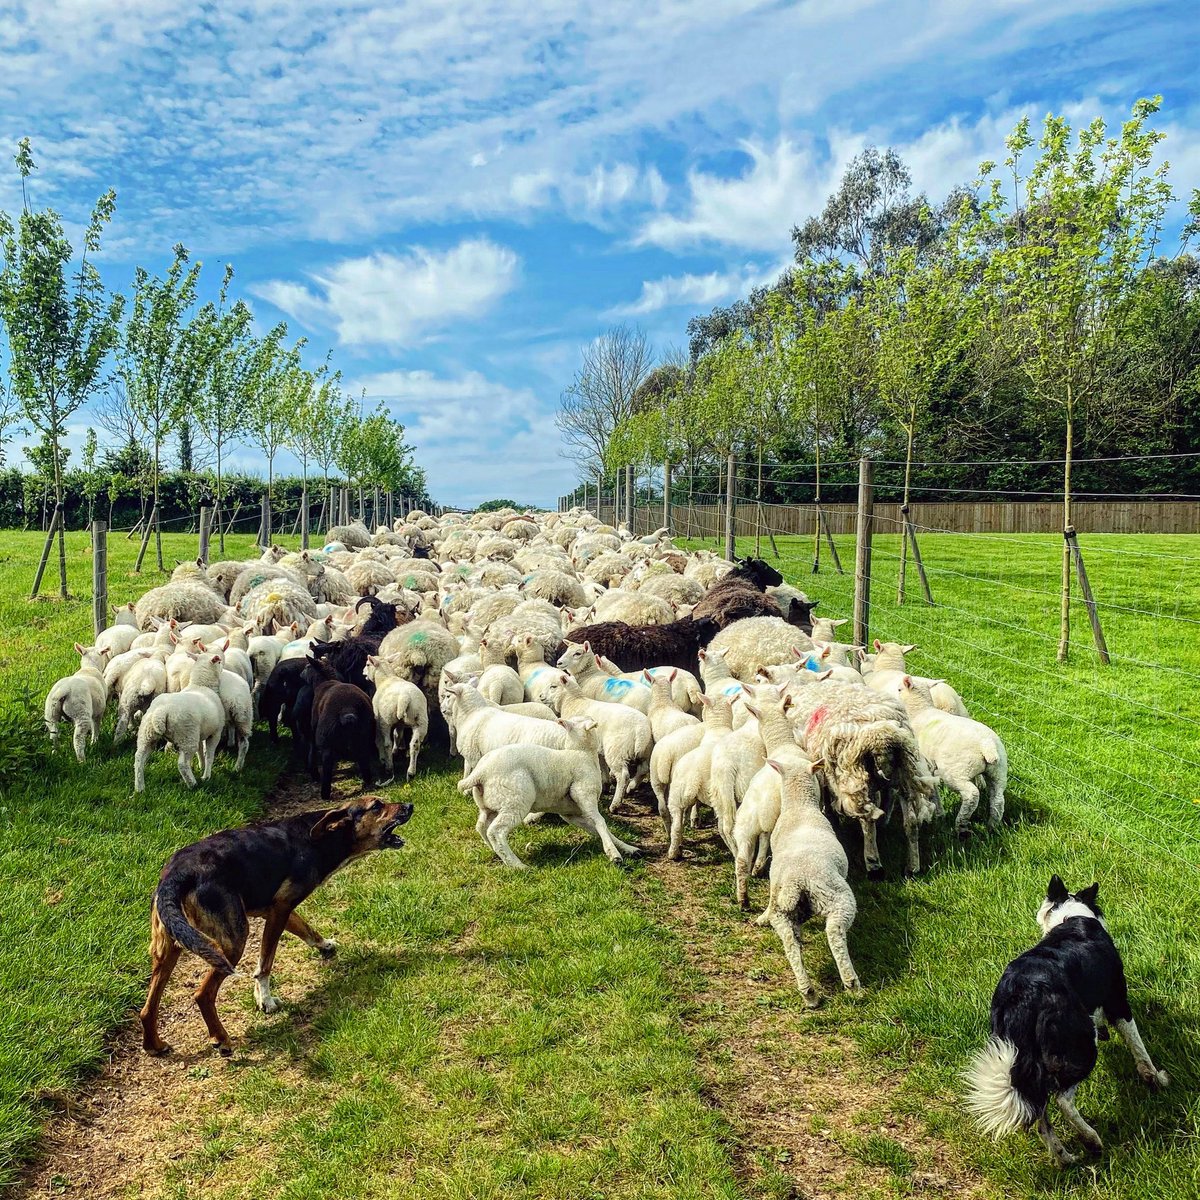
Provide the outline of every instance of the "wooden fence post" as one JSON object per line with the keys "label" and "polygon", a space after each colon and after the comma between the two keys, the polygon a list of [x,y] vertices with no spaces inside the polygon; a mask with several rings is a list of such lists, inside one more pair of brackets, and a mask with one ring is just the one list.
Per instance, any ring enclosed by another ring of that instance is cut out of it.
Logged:
{"label": "wooden fence post", "polygon": [[392,530],[394,525],[394,494],[390,489],[386,495],[386,521],[389,530]]}
{"label": "wooden fence post", "polygon": [[671,491],[672,477],[672,463],[668,460],[664,460],[663,465],[663,524],[666,528],[668,537],[673,534],[672,522]]}
{"label": "wooden fence post", "polygon": [[1070,548],[1075,564],[1078,579],[1087,610],[1092,630],[1094,642],[1102,662],[1106,665],[1110,665],[1110,657],[1098,615],[1096,603],[1090,585],[1076,531],[1073,526],[1068,526],[1064,535]]}
{"label": "wooden fence post", "polygon": [[203,564],[207,565],[209,561],[209,549],[213,511],[212,507],[208,505],[202,505],[200,509],[199,528],[199,542],[198,557]]}
{"label": "wooden fence post", "polygon": [[157,505],[152,507],[143,529],[143,534],[134,569],[135,573],[140,573],[152,531],[157,525]]}
{"label": "wooden fence post", "polygon": [[736,517],[735,504],[735,451],[731,448],[728,454],[726,465],[725,530],[725,558],[729,561],[733,561],[735,556],[736,541],[735,526]]}
{"label": "wooden fence post", "polygon": [[634,465],[628,464],[625,471],[626,480],[625,493],[625,523],[631,534],[635,533],[635,526],[636,478]]}
{"label": "wooden fence post", "polygon": [[107,562],[107,523],[102,520],[94,520],[91,527],[92,547],[92,600],[94,636],[98,636],[107,625],[108,617]]}
{"label": "wooden fence post", "polygon": [[62,504],[56,504],[47,532],[46,537],[31,593],[31,599],[38,595],[51,550],[56,530],[63,517]]}
{"label": "wooden fence post", "polygon": [[860,460],[856,536],[854,611],[854,644],[868,647],[870,612],[871,572],[871,557],[873,526],[873,461],[865,457]]}

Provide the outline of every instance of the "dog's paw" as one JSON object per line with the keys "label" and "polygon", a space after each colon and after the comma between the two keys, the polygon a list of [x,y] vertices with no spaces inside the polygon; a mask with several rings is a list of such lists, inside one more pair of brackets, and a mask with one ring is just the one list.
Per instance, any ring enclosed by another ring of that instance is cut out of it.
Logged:
{"label": "dog's paw", "polygon": [[1103,1152],[1103,1143],[1097,1134],[1090,1138],[1081,1134],[1081,1141],[1084,1147],[1089,1154],[1095,1156],[1100,1156]]}
{"label": "dog's paw", "polygon": [[1167,1072],[1149,1067],[1139,1066],[1138,1071],[1140,1078],[1151,1091],[1158,1091],[1168,1086],[1171,1081]]}
{"label": "dog's paw", "polygon": [[1057,1165],[1061,1168],[1066,1168],[1075,1165],[1079,1160],[1079,1156],[1069,1153],[1064,1149],[1054,1155]]}
{"label": "dog's paw", "polygon": [[144,1044],[144,1051],[149,1055],[156,1057],[162,1057],[169,1056],[172,1052],[172,1048],[167,1042],[161,1042],[157,1044]]}
{"label": "dog's paw", "polygon": [[316,947],[322,959],[327,961],[333,959],[336,955],[338,948],[338,943],[333,939],[327,939]]}

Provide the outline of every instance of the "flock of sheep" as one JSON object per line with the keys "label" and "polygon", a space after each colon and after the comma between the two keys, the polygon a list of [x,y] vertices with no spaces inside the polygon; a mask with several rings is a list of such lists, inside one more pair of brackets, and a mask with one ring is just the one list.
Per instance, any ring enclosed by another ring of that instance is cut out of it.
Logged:
{"label": "flock of sheep", "polygon": [[735,898],[747,908],[749,879],[769,867],[769,901],[759,921],[777,931],[806,1003],[818,1003],[796,936],[805,918],[821,918],[844,987],[860,987],[845,939],[857,911],[846,855],[829,815],[859,824],[868,875],[881,873],[877,833],[894,809],[901,815],[909,873],[920,870],[920,829],[942,813],[938,784],[961,797],[956,828],[965,836],[982,797],[991,826],[1003,818],[1006,756],[997,734],[972,718],[950,684],[909,674],[904,657],[916,647],[876,641],[873,652],[837,640],[842,621],[813,617],[815,605],[760,559],[733,563],[676,547],[663,529],[640,539],[576,509],[566,513],[411,514],[393,527],[336,526],[322,549],[288,553],[271,547],[257,560],[180,564],[169,582],[124,607],[91,647],[78,646],[80,669],[52,686],[44,716],[51,738],[70,720],[80,761],[115,702],[117,744],[136,728],[135,791],[146,787],[146,767],[157,748],[173,748],[185,784],[209,778],[222,740],[241,770],[257,717],[275,738],[281,720],[328,798],[337,762],[353,761],[366,784],[391,775],[398,752],[411,780],[426,740],[442,739],[464,762],[460,791],[475,798],[478,833],[505,864],[524,867],[507,842],[515,827],[550,812],[594,835],[614,863],[638,851],[610,831],[600,804],[616,815],[648,784],[669,840],[668,857],[678,860],[701,807],[712,810],[719,836],[733,858]]}

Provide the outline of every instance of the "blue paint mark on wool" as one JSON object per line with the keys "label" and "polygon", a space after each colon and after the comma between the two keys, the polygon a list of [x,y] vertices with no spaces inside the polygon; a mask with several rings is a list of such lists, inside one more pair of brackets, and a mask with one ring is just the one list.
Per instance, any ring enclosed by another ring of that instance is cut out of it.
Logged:
{"label": "blue paint mark on wool", "polygon": [[632,681],[616,678],[609,678],[604,685],[604,691],[607,693],[614,693],[622,695],[632,689],[633,685]]}

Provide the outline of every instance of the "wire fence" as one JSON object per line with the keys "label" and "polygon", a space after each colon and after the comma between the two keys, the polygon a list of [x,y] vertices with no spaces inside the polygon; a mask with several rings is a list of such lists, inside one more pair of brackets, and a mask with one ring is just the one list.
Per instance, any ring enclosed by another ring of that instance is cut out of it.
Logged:
{"label": "wire fence", "polygon": [[[860,585],[868,597],[871,637],[917,645],[910,667],[930,678],[946,678],[963,696],[974,716],[997,730],[1009,751],[1011,789],[1035,805],[1043,798],[1084,831],[1083,850],[1090,843],[1113,846],[1147,870],[1200,875],[1200,538],[1100,538],[1096,534],[1200,534],[1200,497],[1181,489],[1139,494],[1072,492],[1071,523],[1094,582],[1093,611],[1107,639],[1107,666],[1091,641],[1085,599],[1074,585],[1067,605],[1072,657],[1059,663],[1064,527],[1061,489],[954,488],[953,464],[921,463],[923,469],[946,467],[945,478],[911,487],[908,510],[903,509],[903,462],[875,462],[871,558]],[[660,479],[642,480],[630,529],[640,537],[668,523],[675,536],[720,550],[730,514],[737,552],[776,556],[785,575],[821,601],[821,616],[854,616],[857,504],[815,503],[813,463],[782,464],[796,473],[785,481],[764,472],[775,491],[796,495],[796,503],[758,503],[758,463],[735,460],[733,512],[727,514],[725,493],[713,490],[715,475],[672,479],[672,504],[664,510]],[[615,525],[627,516],[627,496],[592,488],[588,508]],[[934,603],[925,604],[906,542],[909,529],[919,547]],[[896,603],[902,557],[910,577],[904,604]],[[838,544],[845,574],[833,571],[826,541]],[[1179,460],[1200,458],[1199,453],[1140,457]],[[1040,461],[1023,465],[1062,466],[1061,460]]]}

